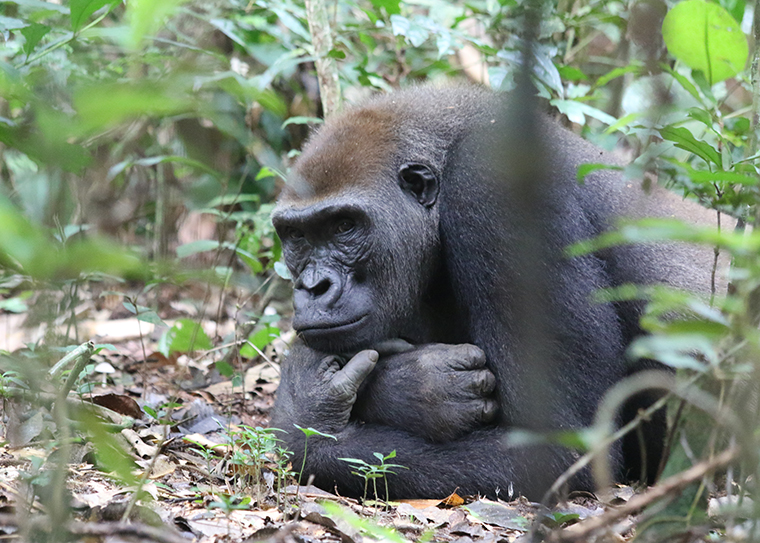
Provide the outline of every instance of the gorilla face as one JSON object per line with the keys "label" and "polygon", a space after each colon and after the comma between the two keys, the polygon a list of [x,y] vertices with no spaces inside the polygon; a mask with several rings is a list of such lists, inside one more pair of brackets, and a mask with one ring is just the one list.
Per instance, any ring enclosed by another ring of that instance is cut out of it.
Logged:
{"label": "gorilla face", "polygon": [[381,340],[402,336],[420,314],[419,302],[438,250],[437,213],[432,209],[437,193],[437,182],[429,169],[419,164],[403,165],[393,183],[377,183],[375,194],[363,193],[346,196],[338,195],[315,203],[292,199],[281,204],[273,215],[273,223],[282,241],[285,260],[294,281],[295,330],[311,348],[325,352],[348,353],[369,347]]}

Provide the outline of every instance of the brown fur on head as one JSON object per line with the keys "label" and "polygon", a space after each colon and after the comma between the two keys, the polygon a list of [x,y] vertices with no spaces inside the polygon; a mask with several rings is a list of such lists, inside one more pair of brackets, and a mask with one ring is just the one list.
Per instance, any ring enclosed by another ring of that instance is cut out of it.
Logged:
{"label": "brown fur on head", "polygon": [[311,138],[304,152],[297,161],[288,183],[281,196],[281,203],[292,203],[301,201],[318,200],[341,193],[346,189],[367,186],[381,178],[381,174],[389,165],[389,159],[395,152],[399,144],[395,128],[398,124],[397,113],[384,108],[377,107],[351,110],[333,119]]}

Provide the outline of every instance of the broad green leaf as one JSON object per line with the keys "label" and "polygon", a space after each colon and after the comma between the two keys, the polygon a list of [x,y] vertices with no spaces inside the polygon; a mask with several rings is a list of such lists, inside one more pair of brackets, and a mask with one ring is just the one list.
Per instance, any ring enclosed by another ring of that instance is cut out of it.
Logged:
{"label": "broad green leaf", "polygon": [[429,31],[418,24],[400,15],[395,14],[390,17],[391,21],[392,31],[395,36],[403,36],[409,44],[415,47],[419,47],[426,41],[429,36]]}
{"label": "broad green leaf", "polygon": [[663,22],[662,32],[665,43],[669,51],[674,57],[693,69],[702,71],[710,85],[732,77],[744,69],[748,55],[748,44],[739,24],[726,9],[717,4],[703,0],[684,0],[669,11]]}
{"label": "broad green leaf", "polygon": [[251,334],[248,340],[248,342],[241,347],[240,352],[241,356],[248,358],[253,358],[259,355],[260,350],[261,351],[275,339],[280,336],[280,329],[272,326],[266,326]]}
{"label": "broad green leaf", "polygon": [[167,326],[165,322],[161,319],[155,311],[149,310],[150,311],[140,313],[136,316],[137,320],[158,326]]}
{"label": "broad green leaf", "polygon": [[634,112],[626,115],[621,118],[614,123],[608,126],[608,128],[603,132],[606,134],[611,134],[619,130],[624,133],[627,133],[627,127],[636,121],[643,116],[644,116],[644,112]]}
{"label": "broad green leaf", "polygon": [[287,28],[293,33],[306,40],[312,40],[309,32],[298,19],[286,10],[277,7],[273,4],[271,8],[272,12],[277,15],[278,22]]}
{"label": "broad green leaf", "polygon": [[704,104],[703,98],[700,94],[696,87],[688,78],[672,69],[668,64],[663,62],[660,65],[663,71],[669,74],[693,97],[700,103]]}
{"label": "broad green leaf", "polygon": [[190,319],[178,319],[175,323],[164,335],[161,339],[159,347],[160,352],[166,356],[173,352],[180,352],[185,353],[192,352],[196,350],[208,350],[212,348],[211,341],[198,323]]}
{"label": "broad green leaf", "polygon": [[279,276],[283,279],[287,280],[291,280],[291,276],[287,267],[284,263],[278,261],[274,263],[274,270],[277,274]]}
{"label": "broad green leaf", "polygon": [[172,15],[178,6],[187,0],[130,0],[127,4],[127,12],[130,23],[130,27],[126,45],[130,48],[135,50],[140,48],[145,37],[154,36],[163,25],[166,19]]}
{"label": "broad green leaf", "polygon": [[115,4],[117,0],[70,0],[70,10],[71,30],[76,33],[87,21],[94,12],[109,4]]}
{"label": "broad green leaf", "polygon": [[180,246],[176,248],[177,257],[182,258],[203,252],[218,249],[220,245],[218,241],[214,240],[197,240]]}
{"label": "broad green leaf", "polygon": [[386,12],[390,15],[396,14],[400,13],[400,0],[370,0],[374,7],[379,8],[385,8]]}
{"label": "broad green leaf", "polygon": [[701,334],[670,334],[661,336],[654,335],[641,337],[635,340],[629,348],[629,354],[635,359],[646,358],[656,360],[676,369],[690,369],[701,373],[707,371],[708,365],[717,365],[718,357],[712,342]]}
{"label": "broad green leaf", "polygon": [[24,28],[30,24],[20,19],[8,17],[0,15],[0,31],[16,30]]}
{"label": "broad green leaf", "polygon": [[170,115],[191,109],[191,100],[182,95],[177,82],[173,85],[168,83],[164,86],[149,82],[138,82],[140,83],[100,85],[84,88],[75,93],[74,102],[82,122],[82,127],[85,131],[108,128],[130,119],[144,115],[159,116]]}
{"label": "broad green leaf", "polygon": [[569,120],[581,125],[585,125],[586,120],[586,116],[594,118],[610,126],[618,120],[602,111],[587,104],[571,100],[562,100],[556,99],[549,102],[560,110],[559,111],[567,116]]}
{"label": "broad green leaf", "polygon": [[139,260],[126,249],[106,240],[95,238],[78,241],[62,246],[48,237],[47,232],[21,214],[19,210],[7,199],[0,196],[0,267],[19,271],[36,279],[55,279],[77,278],[83,273],[98,272],[119,276],[138,274],[140,266]]}
{"label": "broad green leaf", "polygon": [[709,163],[711,162],[720,168],[722,167],[722,159],[720,154],[717,150],[707,143],[696,139],[687,128],[680,127],[666,126],[659,130],[661,135],[666,140],[674,142],[677,147],[687,151],[698,156]]}
{"label": "broad green leaf", "polygon": [[645,68],[643,64],[639,62],[633,62],[626,66],[614,69],[609,72],[598,79],[595,84],[596,87],[604,87],[612,80],[630,73],[632,73],[637,75],[645,72]]}
{"label": "broad green leaf", "polygon": [[25,37],[26,41],[23,47],[24,52],[29,56],[36,46],[45,35],[51,30],[47,25],[36,23],[32,23],[31,25],[21,30],[21,34]]}

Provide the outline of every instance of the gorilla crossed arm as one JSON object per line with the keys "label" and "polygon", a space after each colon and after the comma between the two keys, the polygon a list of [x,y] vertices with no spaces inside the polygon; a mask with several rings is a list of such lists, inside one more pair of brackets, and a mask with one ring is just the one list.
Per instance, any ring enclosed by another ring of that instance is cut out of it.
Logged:
{"label": "gorilla crossed arm", "polygon": [[[505,128],[499,119],[500,98],[484,90],[418,88],[378,98],[328,121],[306,146],[272,216],[294,284],[296,342],[284,364],[271,425],[287,430],[285,441],[300,466],[305,437],[292,426],[313,427],[338,439],[310,438],[305,474],[314,474],[317,486],[359,496],[364,486],[340,457],[373,459],[372,452],[398,451],[396,461],[409,468],[389,477],[390,497],[443,497],[454,491],[492,496],[509,488],[536,499],[574,460],[577,453],[549,445],[507,448],[505,428],[535,428],[535,377],[521,358],[519,316],[514,309],[522,267],[516,256],[526,212],[487,154]],[[548,319],[554,360],[552,374],[542,375],[546,416],[539,429],[571,429],[590,425],[602,393],[626,374],[625,349],[639,331],[640,304],[595,304],[590,298],[597,289],[628,283],[666,283],[681,287],[709,289],[712,251],[683,245],[619,247],[601,254],[568,259],[563,256],[564,247],[603,232],[618,216],[673,215],[672,196],[661,190],[650,196],[610,172],[596,172],[578,186],[575,175],[579,164],[600,161],[599,150],[545,119],[538,130],[548,146],[546,173],[553,179],[542,222],[548,292],[538,293],[551,309]],[[648,425],[648,464],[656,466],[665,429],[663,416]],[[613,466],[636,469],[638,446],[613,449]],[[572,483],[577,489],[591,489],[589,474],[583,471]],[[692,214],[705,212],[695,204]]]}

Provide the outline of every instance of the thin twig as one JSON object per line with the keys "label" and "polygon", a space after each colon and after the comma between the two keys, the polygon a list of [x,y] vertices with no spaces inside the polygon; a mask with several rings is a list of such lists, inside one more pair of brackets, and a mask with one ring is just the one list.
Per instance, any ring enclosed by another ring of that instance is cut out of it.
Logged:
{"label": "thin twig", "polygon": [[556,543],[588,540],[589,536],[595,532],[610,526],[617,521],[629,515],[634,514],[653,503],[665,498],[677,496],[684,488],[701,479],[710,473],[731,463],[739,457],[740,449],[736,447],[731,447],[712,459],[706,460],[695,465],[688,469],[662,481],[642,494],[635,495],[626,504],[614,509],[610,509],[605,513],[597,517],[593,517],[551,535],[548,540]]}

